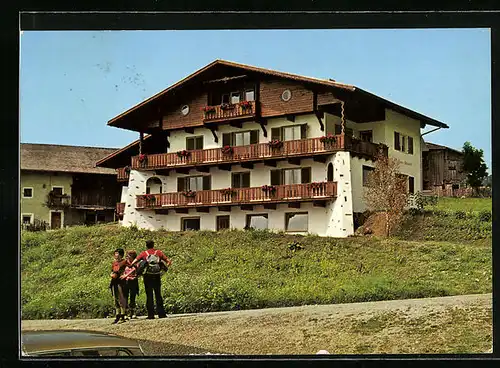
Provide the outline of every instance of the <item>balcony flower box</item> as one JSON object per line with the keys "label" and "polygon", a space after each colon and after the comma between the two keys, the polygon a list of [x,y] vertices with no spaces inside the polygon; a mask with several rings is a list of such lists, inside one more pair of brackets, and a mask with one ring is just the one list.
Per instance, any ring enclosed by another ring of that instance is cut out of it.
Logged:
{"label": "balcony flower box", "polygon": [[189,151],[185,150],[180,150],[182,151],[178,151],[177,154],[178,157],[181,158],[189,157],[192,154]]}
{"label": "balcony flower box", "polygon": [[270,140],[272,141],[268,142],[268,146],[273,149],[278,149],[282,147],[283,147],[283,142],[279,140]]}
{"label": "balcony flower box", "polygon": [[191,190],[187,190],[189,191],[185,191],[182,193],[185,197],[190,198],[194,198],[196,196],[196,192]]}
{"label": "balcony flower box", "polygon": [[146,204],[152,205],[156,203],[156,196],[152,194],[146,194],[144,197]]}
{"label": "balcony flower box", "polygon": [[227,103],[224,103],[220,105],[221,110],[227,110],[234,109],[235,105]]}
{"label": "balcony flower box", "polygon": [[205,114],[207,114],[213,112],[217,111],[215,110],[217,109],[213,106],[206,106],[201,109]]}
{"label": "balcony flower box", "polygon": [[250,101],[241,101],[239,104],[239,105],[242,109],[243,110],[251,109],[252,105]]}
{"label": "balcony flower box", "polygon": [[236,192],[231,188],[224,188],[226,189],[221,189],[220,192],[223,196],[231,196],[235,195]]}
{"label": "balcony flower box", "polygon": [[261,188],[263,192],[264,192],[270,195],[274,194],[276,191],[276,187],[272,185],[263,185]]}
{"label": "balcony flower box", "polygon": [[147,156],[144,154],[139,154],[138,160],[140,164],[145,164],[147,161]]}
{"label": "balcony flower box", "polygon": [[221,148],[221,152],[224,154],[229,154],[227,155],[233,154],[234,150],[233,147],[227,145]]}
{"label": "balcony flower box", "polygon": [[329,144],[336,143],[337,141],[337,137],[331,134],[326,135],[328,136],[323,136],[320,138],[320,142],[324,144]]}
{"label": "balcony flower box", "polygon": [[327,182],[312,182],[310,185],[311,188],[314,189],[323,189],[325,187],[326,183]]}

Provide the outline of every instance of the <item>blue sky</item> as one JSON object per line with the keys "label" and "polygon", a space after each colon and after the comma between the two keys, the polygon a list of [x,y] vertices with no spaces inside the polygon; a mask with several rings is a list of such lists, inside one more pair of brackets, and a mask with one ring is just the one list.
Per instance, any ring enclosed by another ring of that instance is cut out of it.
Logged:
{"label": "blue sky", "polygon": [[488,29],[427,29],[423,30],[277,30],[165,31],[25,32],[21,35],[20,92],[20,133],[22,143],[42,143],[108,147],[121,147],[138,138],[138,133],[106,126],[107,121],[126,110],[216,59],[222,59],[319,78],[332,78],[361,88],[448,124],[450,128],[425,135],[429,141],[460,149],[466,140],[485,151],[485,161],[491,169],[491,82],[490,33]]}

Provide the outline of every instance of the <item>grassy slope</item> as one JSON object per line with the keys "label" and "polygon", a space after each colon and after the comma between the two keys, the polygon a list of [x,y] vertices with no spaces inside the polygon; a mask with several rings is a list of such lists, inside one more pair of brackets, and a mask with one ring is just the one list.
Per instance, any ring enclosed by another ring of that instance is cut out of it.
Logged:
{"label": "grassy slope", "polygon": [[[164,278],[163,292],[168,313],[226,310],[311,304],[318,304],[483,293],[491,291],[491,223],[479,222],[475,217],[458,221],[450,217],[425,216],[409,221],[396,239],[359,238],[337,239],[312,236],[303,237],[258,231],[197,232],[173,233],[158,231],[154,232],[124,228],[114,225],[75,228],[47,232],[22,234],[22,305],[23,319],[82,316],[100,317],[112,311],[111,295],[107,287],[113,249],[120,248],[142,250],[146,239],[152,239],[174,260],[174,265]],[[294,252],[287,246],[295,240],[304,248]],[[139,302],[144,307],[145,295],[141,292]]]}

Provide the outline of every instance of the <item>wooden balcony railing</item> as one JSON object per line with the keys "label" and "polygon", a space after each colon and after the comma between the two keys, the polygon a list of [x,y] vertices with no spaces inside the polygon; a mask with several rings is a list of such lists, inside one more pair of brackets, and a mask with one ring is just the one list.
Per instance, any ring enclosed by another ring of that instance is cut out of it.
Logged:
{"label": "wooden balcony railing", "polygon": [[202,112],[204,118],[203,119],[204,122],[239,118],[242,117],[250,117],[255,115],[256,107],[256,101],[249,101],[247,107],[239,103],[235,104],[226,104],[222,105],[210,106],[213,110],[205,111]]}
{"label": "wooden balcony railing", "polygon": [[128,182],[130,174],[130,167],[122,167],[124,168],[120,168],[116,169],[117,175],[117,181],[122,182]]}
{"label": "wooden balcony railing", "polygon": [[121,218],[123,217],[125,209],[125,203],[116,203],[116,207],[115,211],[118,217]]}
{"label": "wooden balcony railing", "polygon": [[263,204],[268,203],[291,202],[322,200],[335,198],[337,193],[337,182],[323,182],[316,183],[285,185],[274,186],[275,191],[264,191],[262,187],[242,188],[234,188],[230,194],[225,194],[222,189],[210,190],[204,190],[195,192],[193,197],[186,197],[183,192],[177,193],[171,193],[140,195],[136,197],[136,207],[139,209],[143,208],[156,209],[216,206],[250,204]]}
{"label": "wooden balcony railing", "polygon": [[116,196],[109,195],[101,193],[89,192],[85,192],[81,193],[77,192],[78,193],[72,193],[71,200],[71,207],[100,207],[112,209],[116,207]]}
{"label": "wooden balcony railing", "polygon": [[353,140],[347,136],[337,135],[335,141],[328,143],[321,142],[320,138],[316,138],[288,141],[283,141],[282,148],[272,148],[267,143],[263,143],[244,146],[236,146],[232,147],[233,153],[223,153],[221,148],[206,149],[200,150],[190,150],[187,157],[180,156],[175,152],[171,153],[153,154],[146,155],[146,159],[142,162],[139,161],[139,156],[132,157],[132,168],[139,170],[151,170],[165,168],[196,166],[252,161],[281,158],[308,156],[323,154],[344,150],[349,150],[355,153],[374,157],[380,148],[380,145],[369,142],[364,142],[357,140]]}

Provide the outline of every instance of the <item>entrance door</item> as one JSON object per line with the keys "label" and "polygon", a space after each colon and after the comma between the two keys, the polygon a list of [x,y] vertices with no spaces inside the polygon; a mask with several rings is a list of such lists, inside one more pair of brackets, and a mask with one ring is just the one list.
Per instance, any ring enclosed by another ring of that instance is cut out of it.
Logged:
{"label": "entrance door", "polygon": [[62,223],[61,218],[61,212],[51,212],[51,229],[57,229],[61,228]]}

